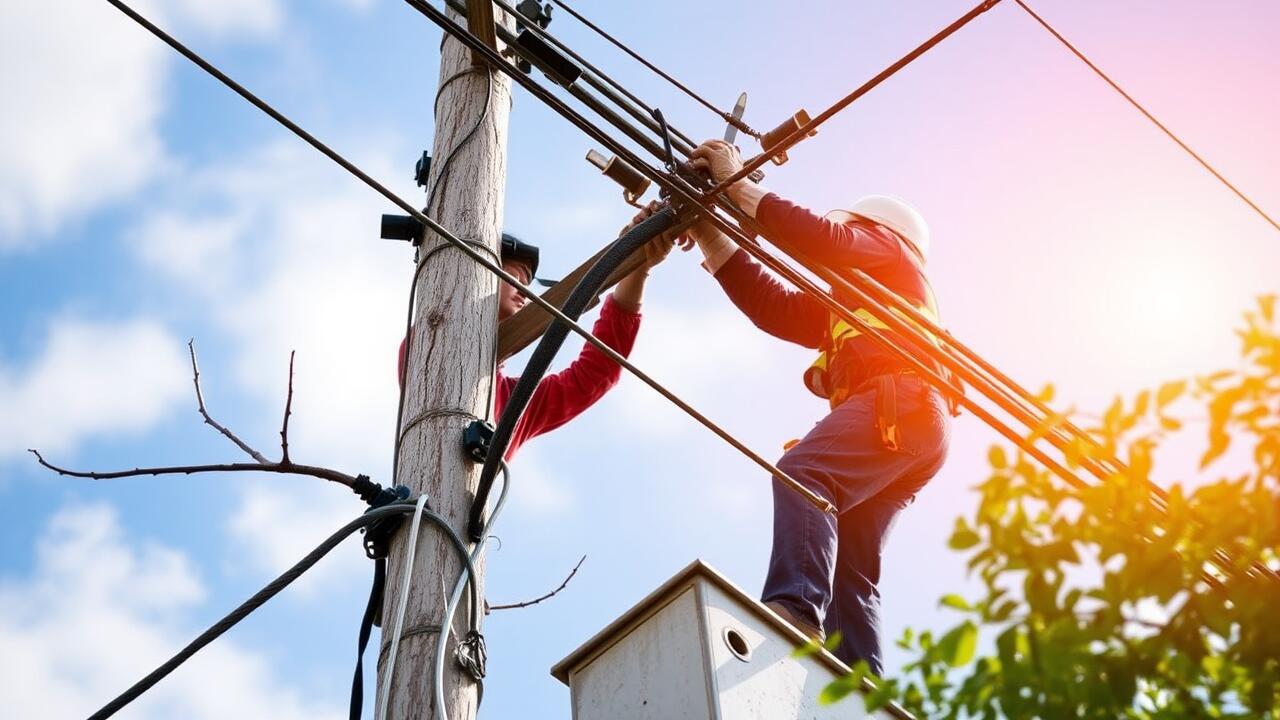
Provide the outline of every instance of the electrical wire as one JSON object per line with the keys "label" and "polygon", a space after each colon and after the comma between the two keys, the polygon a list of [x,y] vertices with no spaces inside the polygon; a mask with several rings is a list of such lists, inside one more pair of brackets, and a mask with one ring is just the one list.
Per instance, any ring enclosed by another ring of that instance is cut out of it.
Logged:
{"label": "electrical wire", "polygon": [[1022,0],[1015,0],[1016,4],[1114,90],[1192,158],[1264,220],[1277,230],[1280,230],[1280,224],[1192,148],[1096,65],[1049,23]]}
{"label": "electrical wire", "polygon": [[[481,113],[472,127],[447,154],[435,174],[435,181],[431,183],[423,213],[429,215],[432,211],[437,189],[447,179],[447,172],[454,158],[460,151],[478,132],[488,119],[490,106],[494,98],[492,73],[487,67],[469,66],[440,82],[433,104],[433,113],[445,88],[464,76],[477,72],[483,73],[486,80],[486,99]],[[404,412],[409,364],[408,360],[419,279],[431,255],[430,251],[426,256],[419,258],[410,285],[404,335],[405,341],[405,356],[400,368],[399,389],[393,449],[392,472],[390,486],[398,485],[399,463],[404,430]],[[491,374],[486,405],[486,418],[492,411],[495,383]],[[491,365],[496,366],[497,352],[495,343]],[[495,293],[495,313],[499,295]]]}
{"label": "electrical wire", "polygon": [[[937,387],[946,389],[950,384],[927,365],[915,358],[911,351],[898,346],[889,336],[870,326],[800,274],[774,261],[754,244],[748,233],[730,224],[711,211],[707,198],[711,193],[695,198],[682,177],[665,175],[653,168],[533,81],[515,73],[498,56],[490,60],[564,117],[633,165],[644,174],[682,199],[698,202],[708,209],[707,217],[718,229],[735,237],[743,248],[794,284],[817,298],[835,313],[896,354]],[[1083,482],[1070,471],[1047,456],[1027,438],[1014,431],[988,411],[962,395],[956,400],[1000,434],[1075,487],[1084,487]],[[476,51],[483,54],[489,49],[451,20],[418,0],[405,1]],[[1053,418],[1029,419],[1025,413],[1020,413],[1016,403],[1011,406],[1003,396],[1007,391],[995,390],[991,384],[979,381],[979,387],[990,400],[1028,425],[1034,436],[1052,425]],[[989,7],[993,2],[978,6],[891,67],[902,68],[904,60],[913,59]],[[750,227],[751,233],[769,236],[758,224],[738,210],[736,220]],[[827,272],[825,279],[834,285],[848,281],[831,275],[829,268],[809,268],[815,272]],[[867,304],[885,315],[884,320],[893,320],[892,314],[876,301],[868,299]],[[941,359],[942,365],[954,371],[955,358],[948,356]],[[722,206],[728,205],[730,210],[736,210],[722,195],[713,199]],[[1229,573],[1231,565],[1227,563],[1218,566]],[[926,354],[932,349],[934,343],[926,341]],[[1206,582],[1213,582],[1213,577],[1205,575]],[[769,238],[776,246],[778,239]]]}
{"label": "electrical wire", "polygon": [[570,14],[587,27],[681,91],[688,96],[742,132],[756,139],[760,138],[761,134],[739,119],[716,106],[669,74],[665,72],[581,14],[562,0],[551,0],[554,4]]}
{"label": "electrical wire", "polygon": [[[452,621],[457,609],[467,576],[461,575],[457,581],[449,597],[441,623],[440,639],[437,645],[433,668],[436,705],[441,720],[448,720],[447,707],[444,695],[444,670],[447,644],[452,631]],[[503,480],[502,487],[489,521],[490,529],[495,524],[507,501],[511,480],[510,469],[503,460],[500,467]],[[485,534],[472,548],[471,557],[474,564],[487,545],[489,534]],[[472,676],[483,687],[483,672],[479,677]],[[474,618],[473,625],[478,627],[480,619]]]}
{"label": "electrical wire", "polygon": [[804,125],[798,128],[764,153],[745,163],[743,168],[710,189],[704,197],[711,197],[722,193],[726,188],[747,177],[775,156],[789,149],[806,137],[810,136],[823,124],[884,81],[895,74],[948,37],[997,4],[1001,0],[985,0],[962,16],[835,103]]}
{"label": "electrical wire", "polygon": [[[225,633],[288,586],[353,533],[374,523],[395,516],[415,512],[415,505],[407,502],[398,502],[369,510],[340,528],[299,561],[193,640],[176,654],[92,715],[88,720],[102,720],[110,717],[147,691],[206,646]],[[470,566],[470,559],[462,540],[443,518],[428,510],[422,510],[422,516],[442,529],[466,566]],[[477,613],[479,608],[478,597],[473,585],[472,601]]]}
{"label": "electrical wire", "polygon": [[379,720],[386,720],[391,684],[390,680],[394,677],[394,672],[412,580],[416,549],[419,539],[420,524],[427,501],[427,494],[421,494],[417,499],[407,539],[407,548],[404,560],[404,569],[393,627],[391,643],[386,665],[386,677],[389,681],[382,684],[382,691],[379,695],[377,716]]}

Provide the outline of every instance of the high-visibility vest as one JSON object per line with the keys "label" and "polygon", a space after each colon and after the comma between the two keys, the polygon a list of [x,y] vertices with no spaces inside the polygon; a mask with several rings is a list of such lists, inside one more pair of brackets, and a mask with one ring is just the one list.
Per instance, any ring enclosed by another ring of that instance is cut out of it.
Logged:
{"label": "high-visibility vest", "polygon": [[[804,381],[807,388],[817,396],[832,401],[833,406],[847,397],[854,388],[834,388],[830,372],[830,366],[833,358],[847,341],[864,333],[860,328],[833,314],[829,316],[828,334],[824,339],[822,349],[817,358],[804,374]],[[891,331],[890,326],[864,308],[856,308],[853,315],[868,326],[885,331]],[[928,306],[921,304],[913,304],[914,309],[921,313],[935,325],[939,325],[937,314]],[[940,345],[938,338],[933,333],[920,329],[934,345]],[[913,323],[903,312],[896,309],[890,309],[908,323]]]}

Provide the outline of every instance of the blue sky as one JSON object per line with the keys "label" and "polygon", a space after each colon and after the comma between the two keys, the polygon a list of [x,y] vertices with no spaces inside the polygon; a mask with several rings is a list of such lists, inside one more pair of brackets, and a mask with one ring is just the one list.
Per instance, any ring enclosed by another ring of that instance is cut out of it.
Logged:
{"label": "blue sky", "polygon": [[[239,459],[196,415],[184,343],[195,337],[209,410],[268,455],[274,454],[290,349],[298,350],[293,457],[386,480],[395,407],[395,352],[412,265],[408,248],[375,237],[384,202],[98,0],[61,0],[0,6],[0,339],[0,652],[0,716],[81,717],[115,695],[363,508],[345,489],[302,478],[195,476],[96,482],[62,479],[36,467],[23,450],[36,446],[64,465],[100,469]],[[912,198],[934,228],[933,277],[949,327],[1028,386],[1056,381],[1064,407],[1099,408],[1112,394],[1232,363],[1231,322],[1256,294],[1276,291],[1280,238],[1006,2],[838,117],[766,179],[771,188],[821,209],[879,190]],[[695,556],[707,560],[751,592],[759,589],[769,548],[769,485],[755,468],[629,377],[579,422],[527,446],[514,466],[514,493],[489,560],[487,591],[492,602],[519,601],[554,588],[582,554],[589,556],[571,586],[551,603],[487,618],[490,665],[483,716],[567,717],[567,693],[548,668]],[[414,157],[430,143],[439,31],[402,4],[388,0],[152,0],[138,6],[406,197],[419,197],[410,178]],[[728,2],[662,2],[577,4],[723,106],[749,90],[748,122],[765,127],[802,106],[814,113],[967,9],[967,2],[803,2],[755,8]],[[1273,213],[1280,210],[1274,167],[1280,166],[1280,104],[1272,91],[1280,60],[1269,35],[1280,9],[1262,0],[1214,4],[1136,0],[1090,4],[1045,0],[1034,5]],[[341,717],[345,706],[356,632],[371,569],[354,542],[170,678],[124,717]],[[635,360],[768,456],[822,415],[798,381],[808,354],[765,338],[737,315],[691,256],[676,256],[654,272]],[[505,227],[543,246],[543,274],[557,277],[605,243],[631,214],[612,187],[581,159],[592,144],[522,91],[514,93]],[[962,560],[943,545],[953,517],[967,506],[993,434],[966,416],[957,422],[950,463],[900,522],[886,555],[886,633],[945,624],[935,599],[965,587]],[[652,101],[691,136],[720,136],[723,125],[559,14],[550,29]],[[1186,477],[1202,441],[1193,427],[1160,469],[1169,480]]]}

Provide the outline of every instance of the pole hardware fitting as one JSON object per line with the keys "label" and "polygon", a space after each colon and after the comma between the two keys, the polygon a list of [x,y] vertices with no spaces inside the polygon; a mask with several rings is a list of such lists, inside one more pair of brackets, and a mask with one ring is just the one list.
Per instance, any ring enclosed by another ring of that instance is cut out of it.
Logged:
{"label": "pole hardware fitting", "polygon": [[626,202],[633,206],[639,207],[638,200],[647,191],[651,184],[649,179],[624,161],[615,156],[608,158],[593,149],[586,154],[586,160],[600,170],[607,177],[620,185],[623,189],[623,195]]}
{"label": "pole hardware fitting", "polygon": [[565,88],[572,86],[583,74],[583,69],[540,36],[525,28],[516,36],[516,44],[524,52],[525,56],[555,83]]}
{"label": "pole hardware fitting", "polygon": [[[389,544],[391,537],[404,519],[404,515],[397,514],[375,521],[364,529],[363,545],[368,558],[376,560],[386,558],[389,553]],[[408,500],[411,496],[411,491],[407,486],[399,485],[394,488],[381,488],[373,499],[369,501],[371,510],[396,502]]]}
{"label": "pole hardware fitting", "polygon": [[474,420],[464,429],[462,439],[463,450],[470,458],[477,462],[484,462],[488,454],[495,431],[494,425],[484,420]]}
{"label": "pole hardware fitting", "polygon": [[428,184],[432,159],[428,151],[424,150],[421,156],[415,163],[414,179],[418,187],[426,188]]}
{"label": "pole hardware fitting", "polygon": [[[539,0],[522,0],[516,6],[519,16],[517,20],[517,33],[523,33],[526,28],[526,21],[544,30],[548,27],[551,21],[552,6],[546,6]],[[528,60],[517,56],[515,64],[524,74],[530,74],[532,67]]]}
{"label": "pole hardware fitting", "polygon": [[[809,113],[802,109],[773,129],[763,134],[760,139],[761,145],[767,155],[793,133],[809,123],[811,119]],[[788,161],[788,157],[785,149],[772,154],[771,160],[776,165],[781,165]],[[811,130],[806,137],[812,137],[817,134],[817,130]]]}
{"label": "pole hardware fitting", "polygon": [[413,216],[394,214],[383,214],[381,218],[380,237],[382,239],[407,241],[416,247],[421,244],[425,235],[425,226]]}

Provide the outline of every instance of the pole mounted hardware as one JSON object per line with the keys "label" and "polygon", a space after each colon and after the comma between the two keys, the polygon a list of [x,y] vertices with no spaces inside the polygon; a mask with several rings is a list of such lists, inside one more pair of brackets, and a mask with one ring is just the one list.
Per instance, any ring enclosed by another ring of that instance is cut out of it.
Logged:
{"label": "pole mounted hardware", "polygon": [[[583,75],[583,69],[542,37],[526,28],[516,36],[516,43],[528,56],[530,60],[554,82],[562,87],[569,88]],[[527,59],[523,64],[530,65]]]}
{"label": "pole mounted hardware", "polygon": [[[811,118],[805,110],[801,109],[778,126],[762,135],[760,140],[763,150],[767,154],[797,131],[811,122]],[[776,165],[781,165],[788,161],[787,152],[783,149],[771,155],[772,162]],[[817,129],[808,132],[807,137],[814,137],[817,133]]]}
{"label": "pole mounted hardware", "polygon": [[623,197],[628,204],[639,207],[638,200],[648,189],[651,183],[649,179],[624,161],[615,156],[608,158],[593,149],[586,154],[586,160],[599,169],[605,176],[619,184],[623,189]]}
{"label": "pole mounted hardware", "polygon": [[432,159],[430,155],[429,151],[423,150],[421,157],[415,162],[414,178],[418,187],[426,188],[429,182],[429,179]]}
{"label": "pole mounted hardware", "polygon": [[[515,6],[518,13],[516,29],[518,33],[525,30],[527,22],[545,30],[551,22],[552,7],[543,5],[539,0],[522,0]],[[527,75],[531,72],[532,66],[529,61],[517,56],[515,63],[518,68]]]}
{"label": "pole mounted hardware", "polygon": [[383,214],[381,218],[380,239],[408,241],[417,247],[422,241],[425,233],[425,226],[413,216],[394,214]]}
{"label": "pole mounted hardware", "polygon": [[494,425],[486,421],[480,420],[474,420],[463,430],[462,443],[465,454],[476,462],[485,462],[495,431]]}
{"label": "pole mounted hardware", "polygon": [[727,125],[724,137],[724,141],[732,145],[735,143],[741,122],[746,106],[748,97],[745,91],[739,95]]}

